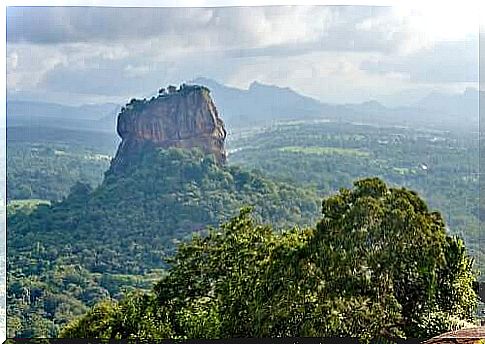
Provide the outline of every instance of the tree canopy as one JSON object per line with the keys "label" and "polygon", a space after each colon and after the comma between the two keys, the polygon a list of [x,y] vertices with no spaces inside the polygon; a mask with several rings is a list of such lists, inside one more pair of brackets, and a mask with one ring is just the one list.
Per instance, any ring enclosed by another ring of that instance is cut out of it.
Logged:
{"label": "tree canopy", "polygon": [[[204,155],[200,150],[161,149],[147,151],[133,167],[117,175],[107,174],[101,185],[95,189],[82,183],[74,184],[70,194],[62,201],[8,204],[8,286],[17,283],[26,288],[34,284],[44,291],[41,296],[26,304],[22,295],[9,287],[7,293],[9,298],[8,315],[20,326],[10,327],[12,336],[21,337],[30,336],[37,323],[43,336],[54,337],[61,326],[100,298],[119,298],[121,288],[152,284],[159,270],[166,267],[166,258],[172,255],[177,241],[189,239],[193,232],[205,231],[207,225],[216,226],[238,214],[239,209],[248,203],[255,207],[254,217],[263,222],[270,222],[277,228],[283,228],[292,224],[311,224],[318,215],[318,197],[310,190],[272,181],[258,174],[237,167],[219,166],[211,156]],[[60,284],[53,272],[56,267],[73,266],[86,273],[82,280]],[[62,295],[73,305],[68,312],[63,304],[51,302],[51,296]],[[30,319],[30,314],[36,314],[39,321]],[[88,285],[93,292],[84,292]]]}
{"label": "tree canopy", "polygon": [[336,336],[351,336],[366,340],[381,337],[428,337],[465,325],[472,320],[477,298],[473,288],[475,277],[472,266],[473,262],[460,239],[447,235],[441,214],[429,211],[426,204],[415,192],[405,189],[388,188],[379,178],[358,180],[352,189],[344,189],[322,201],[322,218],[314,228],[300,229],[296,227],[282,232],[273,231],[269,225],[258,224],[247,207],[237,216],[217,229],[211,229],[206,236],[196,235],[189,241],[179,245],[166,276],[156,285],[151,293],[127,295],[122,301],[98,304],[85,315],[68,325],[61,333],[62,337],[136,338],[209,338],[307,336],[329,337]]}

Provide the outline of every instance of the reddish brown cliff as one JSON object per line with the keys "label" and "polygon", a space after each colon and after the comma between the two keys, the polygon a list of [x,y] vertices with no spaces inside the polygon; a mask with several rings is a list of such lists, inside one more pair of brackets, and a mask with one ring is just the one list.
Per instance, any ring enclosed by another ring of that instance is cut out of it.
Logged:
{"label": "reddish brown cliff", "polygon": [[157,98],[153,98],[149,101],[143,100],[133,100],[123,108],[118,117],[117,128],[118,133],[122,139],[115,157],[112,161],[111,170],[116,171],[121,169],[135,156],[139,155],[147,145],[164,148],[172,147],[185,148],[192,148],[197,147],[209,154],[213,154],[219,163],[224,163],[226,159],[224,144],[226,133],[223,122],[219,116],[214,103],[207,88],[199,86],[184,86],[177,90],[171,88],[169,93],[163,92]]}

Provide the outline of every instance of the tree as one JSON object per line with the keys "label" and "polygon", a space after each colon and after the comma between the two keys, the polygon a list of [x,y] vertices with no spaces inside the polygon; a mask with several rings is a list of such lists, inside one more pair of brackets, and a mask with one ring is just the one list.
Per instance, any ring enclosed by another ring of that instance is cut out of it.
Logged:
{"label": "tree", "polygon": [[59,336],[62,338],[92,338],[115,339],[127,339],[140,338],[145,339],[170,338],[174,336],[168,325],[158,315],[163,309],[154,308],[153,298],[148,295],[138,293],[134,293],[126,296],[121,302],[104,301],[94,306],[84,317],[76,319],[65,327],[61,332]]}
{"label": "tree", "polygon": [[[317,233],[312,243],[314,248],[311,256],[326,277],[325,282],[331,293],[343,295],[357,295],[369,298],[379,305],[385,300],[396,305],[400,315],[395,318],[394,326],[402,331],[406,336],[417,337],[435,335],[450,329],[450,320],[453,316],[462,321],[468,321],[472,319],[477,300],[473,285],[475,277],[472,268],[472,259],[467,255],[461,239],[447,235],[444,222],[440,214],[436,212],[430,212],[426,204],[415,192],[404,189],[389,188],[378,178],[356,181],[352,190],[342,189],[339,194],[328,198],[323,202],[323,218],[317,227]],[[422,330],[424,320],[437,313],[444,315],[431,334]]]}
{"label": "tree", "polygon": [[[428,337],[465,325],[471,320],[476,304],[472,263],[461,240],[447,235],[440,214],[429,211],[424,201],[412,190],[389,188],[378,178],[355,181],[353,189],[344,189],[322,201],[322,218],[315,228],[303,230],[296,228],[279,233],[264,225],[256,224],[249,209],[243,209],[239,215],[217,229],[210,230],[208,236],[196,236],[179,246],[176,255],[171,259],[169,273],[155,286],[153,295],[143,296],[143,302],[129,297],[122,303],[130,306],[129,324],[125,322],[118,331],[123,338],[169,334],[178,338],[206,338],[310,336],[314,337],[351,336],[366,341],[382,337]],[[97,329],[101,320],[88,316],[84,319]],[[116,328],[114,321],[109,328]]]}

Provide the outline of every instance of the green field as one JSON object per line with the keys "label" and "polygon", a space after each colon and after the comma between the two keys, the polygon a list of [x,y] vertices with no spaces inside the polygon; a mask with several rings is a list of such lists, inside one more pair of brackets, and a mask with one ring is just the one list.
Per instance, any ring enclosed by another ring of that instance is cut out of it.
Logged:
{"label": "green field", "polygon": [[286,153],[304,154],[327,155],[342,155],[360,157],[368,157],[370,153],[356,149],[345,148],[325,147],[320,147],[316,146],[312,147],[289,146],[287,147],[283,147],[279,148],[280,151]]}

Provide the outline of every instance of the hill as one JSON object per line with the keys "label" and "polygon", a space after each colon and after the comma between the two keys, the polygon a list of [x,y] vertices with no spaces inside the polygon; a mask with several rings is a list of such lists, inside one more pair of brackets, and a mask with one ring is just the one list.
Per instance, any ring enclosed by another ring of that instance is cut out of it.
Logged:
{"label": "hill", "polygon": [[[210,89],[220,111],[223,115],[229,132],[237,132],[244,128],[266,126],[280,121],[327,119],[335,121],[377,123],[384,125],[404,125],[417,128],[424,126],[439,129],[477,131],[478,125],[478,91],[468,88],[463,94],[455,95],[434,92],[415,103],[397,107],[389,107],[373,100],[355,104],[337,104],[323,103],[316,99],[301,94],[291,88],[265,84],[255,81],[246,89],[231,87],[205,77],[200,77],[188,82],[189,84],[204,85]],[[9,100],[7,106],[8,127],[50,127],[84,131],[114,133],[116,114],[121,108],[114,104],[89,104],[78,106],[69,106],[53,103],[15,100]]]}
{"label": "hill", "polygon": [[55,103],[35,101],[12,100],[7,103],[7,116],[19,116],[32,117],[36,116],[54,118],[73,118],[89,120],[98,120],[110,114],[114,116],[119,109],[118,105],[112,103],[98,104],[87,104],[79,106],[73,106],[63,105]]}
{"label": "hill", "polygon": [[247,90],[240,89],[223,85],[213,80],[201,77],[190,82],[192,83],[204,85],[210,88],[214,98],[224,116],[225,121],[230,129],[250,126],[267,125],[276,120],[301,119],[307,119],[318,118],[322,115],[323,106],[320,102],[312,98],[301,95],[289,88],[284,88],[272,85],[267,85],[254,81]]}
{"label": "hill", "polygon": [[[14,336],[32,336],[33,331],[43,331],[41,335],[51,337],[56,335],[59,328],[94,302],[107,298],[116,298],[119,291],[131,285],[148,285],[147,278],[165,265],[166,258],[172,254],[175,243],[197,232],[202,233],[207,225],[215,226],[237,214],[239,209],[246,205],[253,205],[259,221],[271,222],[280,228],[293,224],[310,224],[318,215],[319,200],[312,191],[272,181],[236,167],[219,166],[213,157],[206,156],[199,150],[185,151],[174,147],[145,153],[136,168],[126,171],[121,175],[108,174],[100,186],[93,190],[83,184],[77,184],[65,201],[38,205],[34,211],[9,208],[8,225],[9,317],[18,319],[19,326]],[[36,286],[29,303],[25,304],[22,289]],[[60,276],[71,276],[60,284]],[[88,292],[75,292],[87,288]],[[64,301],[58,301],[61,294]]]}
{"label": "hill", "polygon": [[33,127],[52,127],[75,130],[112,132],[113,127],[115,122],[116,114],[119,110],[119,106],[110,103],[104,104],[87,104],[79,106],[71,106],[54,103],[34,101],[9,100],[7,103],[7,127],[14,127],[24,126]]}
{"label": "hill", "polygon": [[431,94],[420,102],[398,107],[387,107],[374,100],[353,104],[337,104],[323,103],[313,98],[304,96],[289,88],[263,84],[255,81],[246,89],[231,87],[221,84],[211,79],[201,77],[191,81],[197,84],[204,85],[210,88],[221,112],[225,117],[229,130],[239,129],[251,126],[267,126],[276,122],[292,120],[302,120],[327,119],[335,121],[352,122],[360,122],[384,125],[403,125],[416,128],[425,127],[448,130],[453,129],[477,131],[478,126],[477,97],[477,91],[469,90],[462,95],[452,96],[441,94]]}
{"label": "hill", "polygon": [[415,105],[422,108],[446,114],[468,119],[473,118],[478,119],[479,91],[473,88],[467,88],[463,93],[457,94],[450,94],[435,92],[431,93],[416,103]]}
{"label": "hill", "polygon": [[[150,285],[154,275],[166,266],[166,258],[172,255],[175,243],[191,237],[195,233],[204,233],[207,226],[215,226],[236,215],[243,206],[252,206],[259,221],[272,224],[277,228],[293,225],[309,225],[318,217],[319,199],[312,189],[295,187],[285,183],[274,182],[258,173],[227,165],[213,151],[213,146],[196,145],[215,139],[224,152],[223,137],[207,136],[208,132],[220,133],[223,128],[213,128],[210,123],[222,126],[222,121],[201,110],[207,104],[211,104],[208,98],[196,108],[180,107],[176,117],[168,116],[172,104],[178,103],[178,97],[191,99],[192,92],[167,95],[163,94],[147,103],[135,100],[120,113],[118,131],[123,133],[118,152],[102,183],[94,189],[87,184],[77,183],[64,200],[45,203],[12,204],[8,208],[8,258],[9,298],[8,313],[11,320],[8,333],[13,336],[29,337],[33,336],[54,337],[60,327],[98,300],[119,297],[123,288]],[[133,128],[143,128],[147,125],[165,129],[157,131],[129,131],[125,118],[132,118],[137,124]],[[168,141],[160,139],[169,133],[173,134]],[[184,134],[183,128],[193,131]]]}
{"label": "hill", "polygon": [[160,268],[175,239],[182,239],[204,229],[208,225],[215,225],[233,216],[245,205],[252,205],[259,216],[267,221],[281,226],[287,223],[308,224],[318,215],[318,203],[316,195],[311,191],[273,182],[255,173],[248,172],[236,167],[219,166],[214,159],[197,150],[189,151],[172,148],[144,152],[136,166],[120,174],[108,173],[100,187],[93,190],[86,185],[78,183],[65,200],[51,205],[40,205],[30,214],[18,211],[8,217],[10,262],[19,261],[26,257],[42,260],[77,253],[70,258],[71,263],[80,265],[94,272],[127,273],[144,273],[153,268]]}

